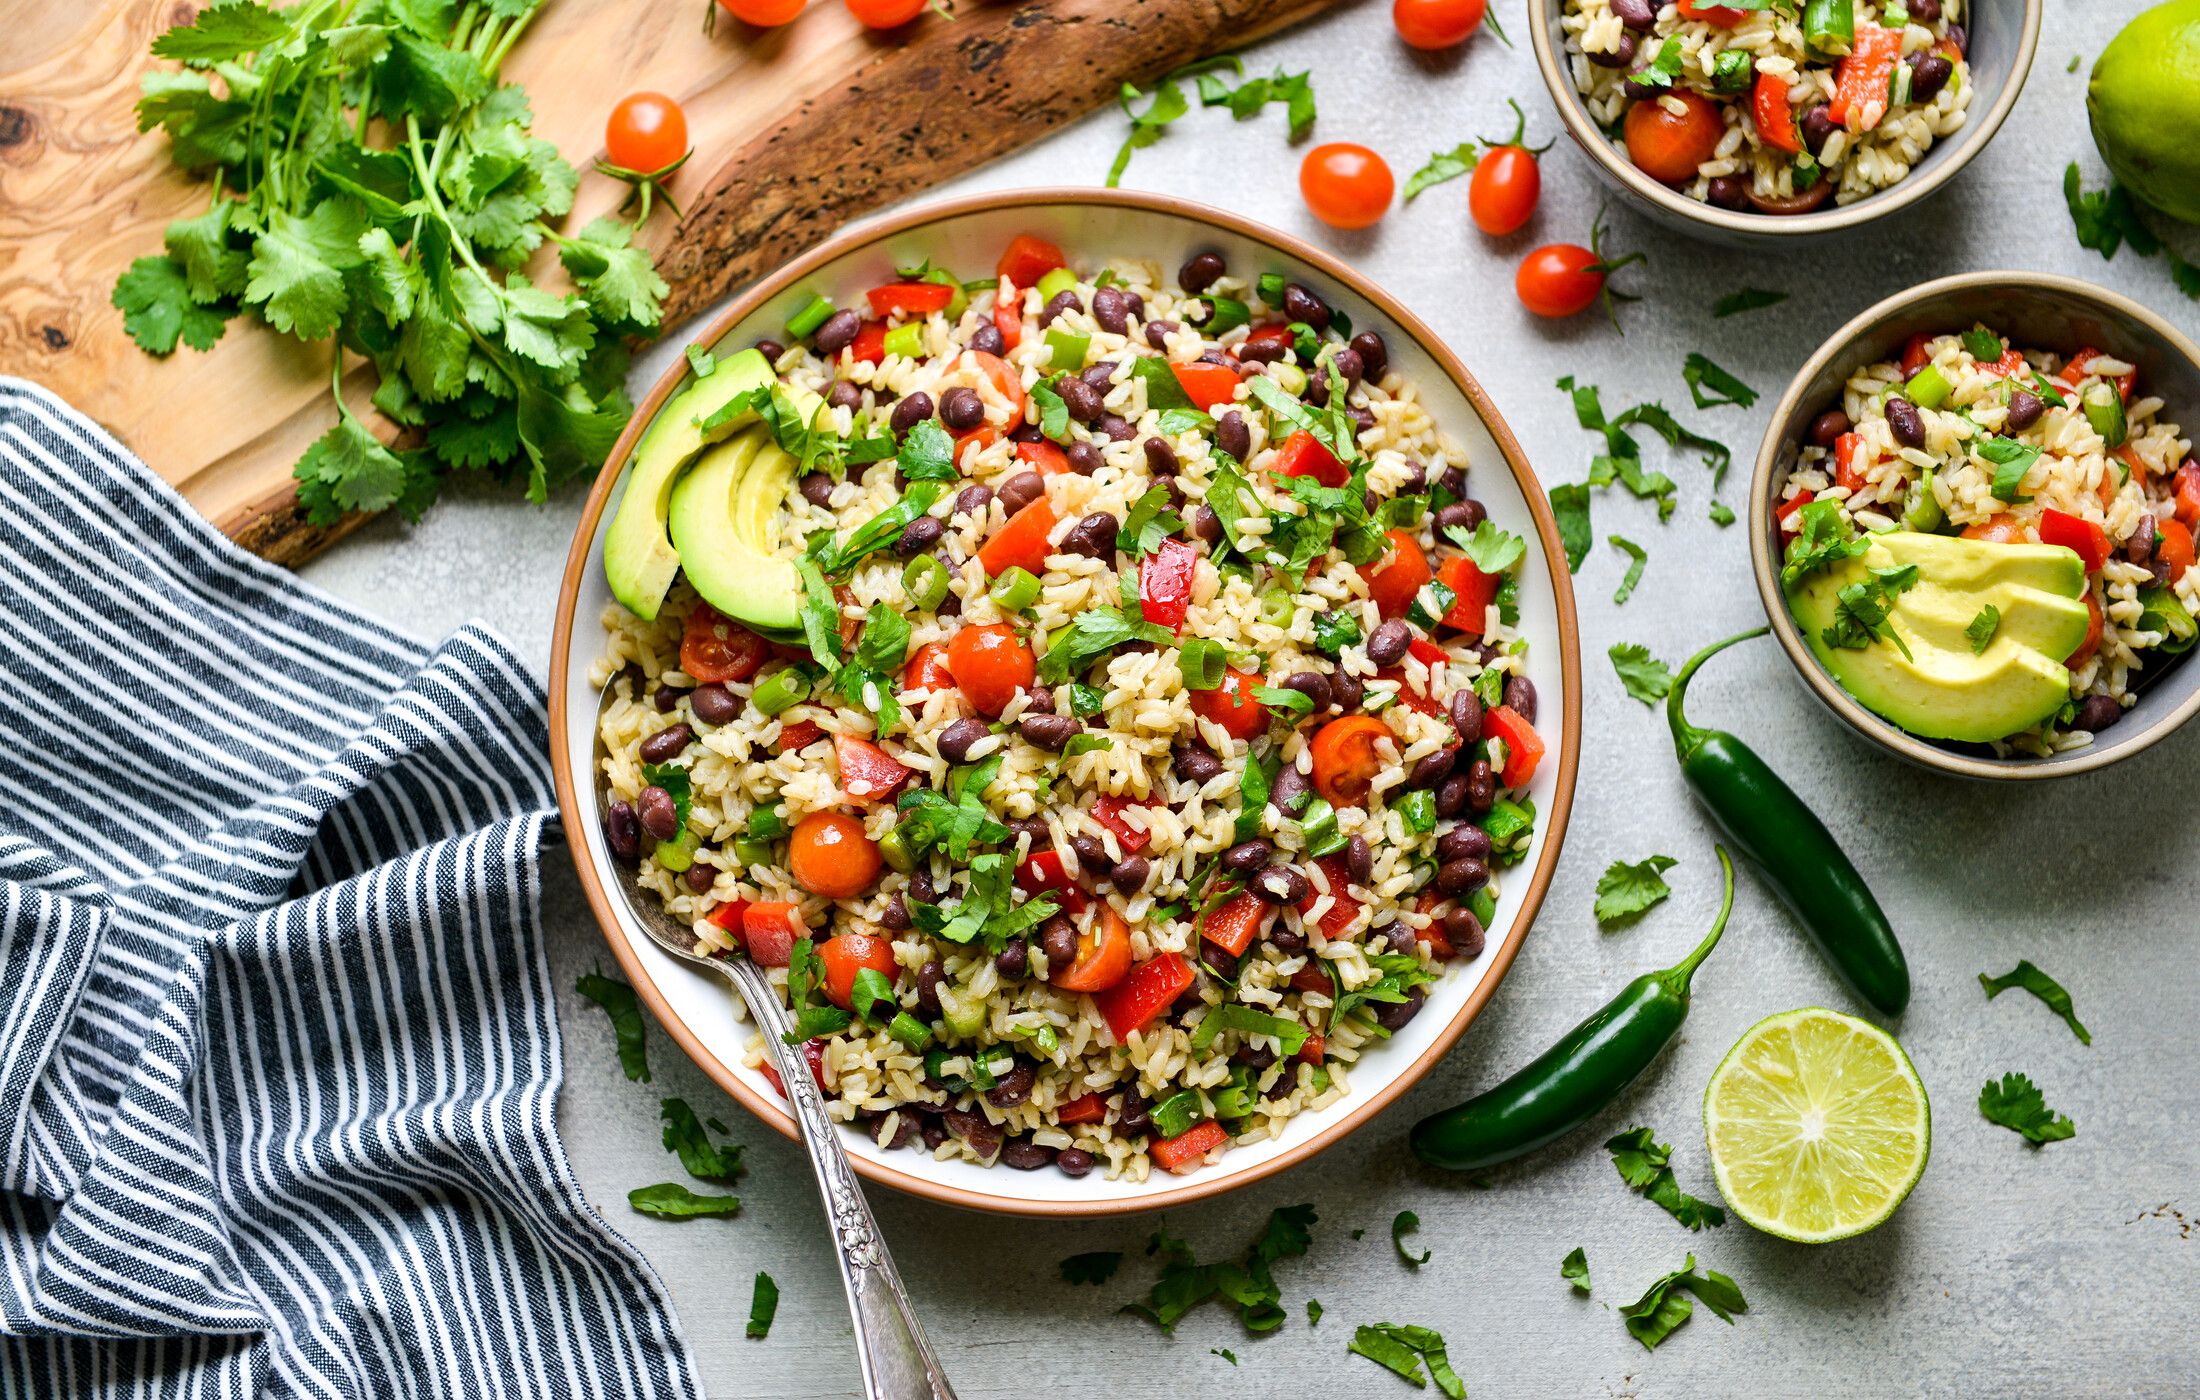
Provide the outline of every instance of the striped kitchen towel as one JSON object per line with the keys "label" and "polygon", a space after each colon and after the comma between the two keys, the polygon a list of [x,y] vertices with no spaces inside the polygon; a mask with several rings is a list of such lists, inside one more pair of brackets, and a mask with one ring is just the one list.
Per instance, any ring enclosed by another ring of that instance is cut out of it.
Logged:
{"label": "striped kitchen towel", "polygon": [[556,822],[541,691],[503,642],[474,627],[422,648],[230,545],[107,434],[36,386],[0,378],[0,1395],[31,1397],[691,1397],[701,1393],[659,1279],[584,1201],[554,1130],[561,1050],[538,910],[540,844]]}

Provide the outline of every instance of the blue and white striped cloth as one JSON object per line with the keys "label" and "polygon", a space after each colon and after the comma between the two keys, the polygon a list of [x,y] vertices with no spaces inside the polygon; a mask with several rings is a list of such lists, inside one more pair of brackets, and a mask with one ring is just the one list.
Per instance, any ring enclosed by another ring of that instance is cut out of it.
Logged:
{"label": "blue and white striped cloth", "polygon": [[538,911],[539,847],[556,822],[540,689],[499,639],[471,627],[426,650],[231,546],[104,432],[35,386],[0,378],[0,1396],[691,1397],[701,1394],[659,1279],[584,1202],[554,1130],[561,1051]]}

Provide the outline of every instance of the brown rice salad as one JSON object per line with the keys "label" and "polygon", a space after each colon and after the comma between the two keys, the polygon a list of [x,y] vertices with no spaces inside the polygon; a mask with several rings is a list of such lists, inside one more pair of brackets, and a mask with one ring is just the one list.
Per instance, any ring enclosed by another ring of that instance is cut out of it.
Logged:
{"label": "brown rice salad", "polygon": [[[2163,400],[2140,392],[2134,365],[2085,346],[2069,354],[2011,346],[1984,325],[1965,333],[1912,336],[1901,359],[1865,366],[1847,381],[1841,405],[1818,416],[1777,506],[1781,532],[1790,541],[1827,523],[1837,532],[1923,531],[2001,543],[2020,542],[2068,546],[2086,566],[2085,599],[2091,618],[2084,640],[2067,659],[2071,698],[2055,719],[1994,744],[1995,753],[2042,755],[2086,745],[2134,703],[2142,674],[2193,646],[2200,603],[2200,575],[2192,571],[2194,527],[2200,523],[2200,468],[2180,427],[2162,418]],[[1838,521],[1811,518],[1837,509]]]}
{"label": "brown rice salad", "polygon": [[[987,1164],[1143,1180],[1154,1167],[1185,1172],[1347,1095],[1358,1058],[1415,1016],[1447,961],[1479,957],[1504,868],[1523,857],[1535,817],[1525,789],[1543,751],[1513,602],[1526,542],[1488,522],[1461,455],[1388,362],[1384,344],[1307,286],[1234,275],[1213,252],[1192,256],[1171,286],[1153,264],[1124,258],[1072,272],[1053,245],[1022,237],[977,292],[929,264],[870,294],[870,314],[818,302],[764,352],[777,376],[765,431],[798,444],[808,469],[784,507],[778,555],[802,576],[801,638],[762,636],[700,599],[684,573],[651,621],[613,604],[594,678],[614,692],[601,724],[610,846],[707,950],[771,965],[832,1112],[886,1145]],[[805,394],[825,405],[803,434]]]}
{"label": "brown rice salad", "polygon": [[1749,0],[1741,5],[1715,5],[1696,0],[1567,0],[1561,20],[1571,77],[1594,119],[1638,168],[1689,196],[1727,209],[1786,215],[1854,201],[1902,181],[1935,141],[1962,129],[1971,99],[1964,0]]}

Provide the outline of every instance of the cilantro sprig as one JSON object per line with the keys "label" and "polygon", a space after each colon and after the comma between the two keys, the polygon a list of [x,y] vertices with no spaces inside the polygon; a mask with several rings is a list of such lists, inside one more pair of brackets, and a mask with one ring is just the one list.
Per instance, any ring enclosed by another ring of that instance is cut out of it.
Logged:
{"label": "cilantro sprig", "polygon": [[1672,893],[1661,875],[1678,863],[1674,857],[1655,854],[1637,862],[1613,861],[1598,880],[1593,915],[1600,924],[1610,925],[1631,922]]}
{"label": "cilantro sprig", "polygon": [[2075,1126],[2068,1117],[2057,1113],[2046,1105],[2043,1092],[2024,1074],[2010,1071],[1997,1080],[1987,1080],[1977,1101],[1980,1112],[1988,1121],[2016,1132],[2036,1147],[2054,1141],[2067,1140],[2075,1135]]}

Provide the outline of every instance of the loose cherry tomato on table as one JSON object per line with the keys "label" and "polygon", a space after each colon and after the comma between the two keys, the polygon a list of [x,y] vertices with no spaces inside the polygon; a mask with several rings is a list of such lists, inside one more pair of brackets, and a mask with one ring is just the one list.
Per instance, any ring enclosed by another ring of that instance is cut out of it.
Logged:
{"label": "loose cherry tomato on table", "polygon": [[869,888],[880,872],[882,861],[877,845],[866,835],[862,821],[843,813],[820,811],[805,815],[795,826],[789,838],[788,867],[796,882],[809,892],[827,898],[850,898]]}
{"label": "loose cherry tomato on table", "polygon": [[1464,41],[1483,22],[1488,0],[1393,0],[1393,22],[1399,35],[1409,46],[1425,50],[1439,50],[1452,47]]}
{"label": "loose cherry tomato on table", "polygon": [[998,716],[1021,690],[1030,685],[1035,674],[1035,662],[1030,646],[1006,623],[963,627],[949,642],[948,665],[959,688],[975,709],[989,717]]}
{"label": "loose cherry tomato on table", "polygon": [[877,29],[893,28],[916,18],[927,6],[930,0],[846,0],[847,8],[866,27]]}
{"label": "loose cherry tomato on table", "polygon": [[[1624,125],[1626,146],[1633,163],[1654,179],[1667,184],[1681,184],[1695,178],[1699,167],[1713,155],[1726,129],[1717,107],[1707,99],[1689,90],[1673,89],[1657,97],[1636,102],[1629,108]],[[1666,106],[1667,99],[1677,99],[1685,109],[1678,114]]]}
{"label": "loose cherry tomato on table", "polygon": [[1218,724],[1233,738],[1250,740],[1266,731],[1268,716],[1266,707],[1253,696],[1252,691],[1263,682],[1258,675],[1229,668],[1216,688],[1190,691],[1189,703],[1195,714]]}
{"label": "loose cherry tomato on table", "polygon": [[1392,172],[1381,156],[1365,146],[1341,142],[1319,145],[1308,152],[1301,165],[1300,186],[1305,202],[1318,219],[1338,229],[1366,228],[1380,220],[1389,207],[1396,186]]}
{"label": "loose cherry tomato on table", "polygon": [[654,199],[661,197],[677,216],[680,210],[661,185],[690,155],[687,125],[683,109],[673,98],[660,93],[644,91],[631,94],[616,104],[606,124],[606,158],[596,164],[599,171],[634,186],[628,202],[640,201],[639,223],[647,219]]}
{"label": "loose cherry tomato on table", "polygon": [[807,0],[717,0],[718,5],[736,18],[750,25],[762,28],[776,27],[790,22],[801,14]]}
{"label": "loose cherry tomato on table", "polygon": [[1433,576],[1426,555],[1410,531],[1395,529],[1387,532],[1388,547],[1385,554],[1358,570],[1385,619],[1403,615],[1418,592]]}
{"label": "loose cherry tomato on table", "polygon": [[1336,808],[1362,805],[1382,765],[1376,744],[1393,736],[1383,721],[1367,715],[1351,715],[1329,721],[1316,734],[1310,746],[1313,782],[1317,791]]}
{"label": "loose cherry tomato on table", "polygon": [[1560,318],[1575,315],[1593,303],[1605,287],[1607,274],[1596,252],[1578,245],[1556,244],[1535,249],[1525,258],[1516,275],[1516,294],[1525,307],[1538,316]]}
{"label": "loose cherry tomato on table", "polygon": [[882,974],[891,984],[896,972],[891,946],[886,939],[859,933],[846,933],[831,938],[818,947],[818,956],[824,972],[824,989],[828,998],[844,1010],[852,1009],[852,996],[855,979],[861,970],[869,968]]}
{"label": "loose cherry tomato on table", "polygon": [[769,641],[729,619],[708,604],[699,602],[686,619],[680,651],[681,669],[701,683],[741,682],[753,675],[771,655]]}
{"label": "loose cherry tomato on table", "polygon": [[1490,149],[1479,162],[1470,180],[1469,212],[1478,229],[1491,236],[1507,236],[1524,226],[1533,215],[1540,196],[1540,168],[1536,155],[1523,145],[1509,144]]}

